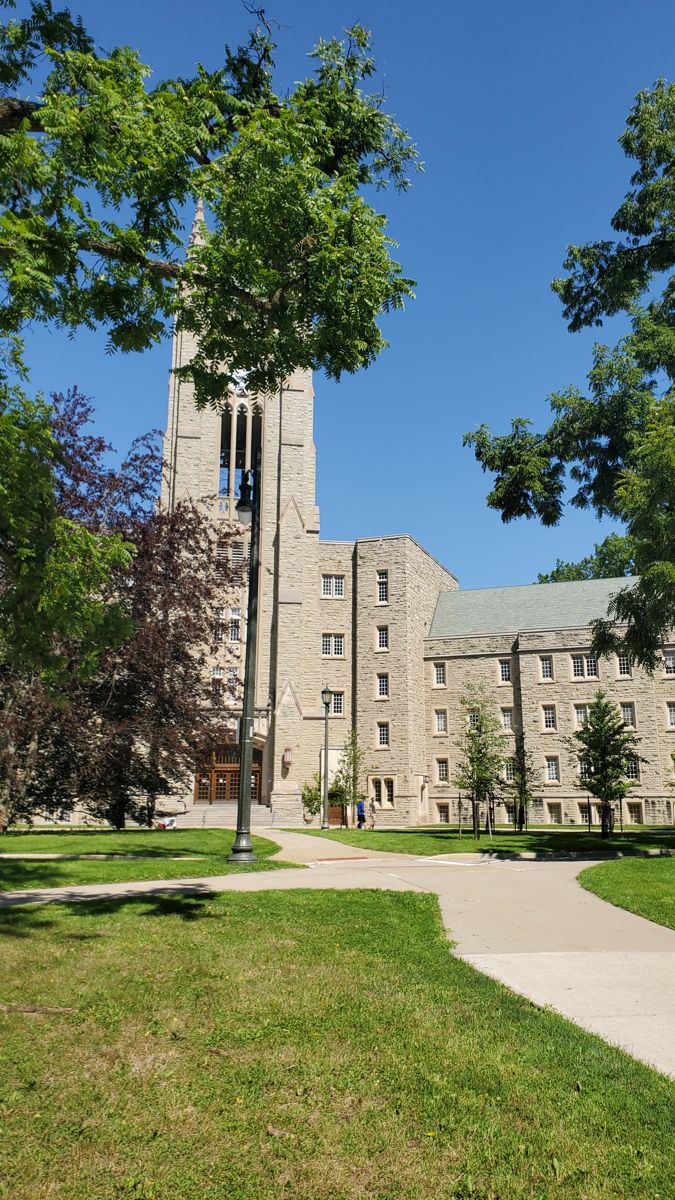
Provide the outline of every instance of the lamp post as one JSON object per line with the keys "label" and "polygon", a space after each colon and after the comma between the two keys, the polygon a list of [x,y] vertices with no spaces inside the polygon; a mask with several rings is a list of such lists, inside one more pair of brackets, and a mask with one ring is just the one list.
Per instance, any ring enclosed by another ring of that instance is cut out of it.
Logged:
{"label": "lamp post", "polygon": [[[240,748],[236,837],[228,861],[234,863],[249,863],[257,861],[251,843],[251,805],[253,738],[259,572],[261,452],[258,448],[253,470],[244,472],[240,487],[240,498],[235,508],[243,524],[251,523],[247,617],[247,631],[242,712],[240,730]],[[251,474],[252,484],[248,481]]]}
{"label": "lamp post", "polygon": [[322,813],[321,830],[327,830],[330,828],[328,818],[328,730],[329,710],[333,692],[326,684],[323,689],[321,695],[322,702],[324,706],[324,750],[322,792]]}

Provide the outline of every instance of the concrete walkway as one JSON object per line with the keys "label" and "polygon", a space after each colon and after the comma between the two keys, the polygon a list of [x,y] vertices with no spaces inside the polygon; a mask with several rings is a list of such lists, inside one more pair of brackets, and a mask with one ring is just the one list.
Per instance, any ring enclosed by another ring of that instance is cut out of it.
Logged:
{"label": "concrete walkway", "polygon": [[0,907],[29,903],[62,902],[157,894],[193,894],[225,891],[246,892],[292,888],[358,888],[423,891],[438,895],[444,925],[459,957],[541,1006],[546,1005],[658,1070],[675,1078],[675,933],[608,904],[580,888],[575,878],[582,865],[577,861],[502,861],[474,855],[422,857],[375,852],[300,834],[274,830],[283,860],[308,864],[309,871],[286,870],[168,881],[104,884],[0,894]]}

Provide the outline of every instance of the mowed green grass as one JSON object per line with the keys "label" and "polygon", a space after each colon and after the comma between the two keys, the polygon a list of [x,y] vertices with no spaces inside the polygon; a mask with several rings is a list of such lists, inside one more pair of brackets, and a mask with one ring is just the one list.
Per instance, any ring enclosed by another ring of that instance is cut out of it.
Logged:
{"label": "mowed green grass", "polygon": [[669,928],[675,929],[675,857],[652,859],[629,859],[603,863],[582,871],[578,878],[583,887],[609,902]]}
{"label": "mowed green grass", "polygon": [[516,834],[510,829],[500,828],[491,838],[485,833],[476,841],[466,830],[460,837],[455,826],[413,828],[397,831],[380,830],[336,829],[326,832],[316,829],[294,830],[313,836],[341,842],[349,845],[392,853],[405,853],[417,855],[435,855],[449,853],[470,853],[501,854],[531,852],[543,857],[555,854],[574,854],[589,855],[600,852],[632,852],[658,849],[675,850],[675,830],[671,827],[645,827],[633,828],[608,839],[602,839],[596,826],[590,837],[585,829],[547,827]]}
{"label": "mowed green grass", "polygon": [[3,940],[2,1000],[6,1004],[74,1007],[73,1014],[0,1013],[3,1136],[0,1142],[0,1196],[17,1200],[456,1200],[614,1200],[665,1200],[675,1195],[673,1145],[675,1088],[671,1082],[550,1012],[539,1010],[450,955],[434,897],[412,893],[298,892],[167,898],[0,911]]}
{"label": "mowed green grass", "polygon": [[[0,853],[26,853],[103,854],[119,855],[118,859],[91,861],[53,861],[0,859],[0,891],[114,882],[173,879],[219,875],[242,871],[278,869],[294,865],[270,858],[280,847],[269,839],[253,836],[252,841],[258,863],[235,867],[226,861],[234,839],[232,830],[138,831],[132,830],[122,832],[43,833],[11,834],[0,837]],[[125,855],[144,856],[130,860]]]}

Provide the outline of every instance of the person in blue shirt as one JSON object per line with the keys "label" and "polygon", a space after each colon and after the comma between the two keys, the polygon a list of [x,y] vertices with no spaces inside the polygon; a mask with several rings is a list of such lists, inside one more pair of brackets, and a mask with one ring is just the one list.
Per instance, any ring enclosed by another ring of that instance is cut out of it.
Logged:
{"label": "person in blue shirt", "polygon": [[363,799],[359,799],[356,806],[357,816],[357,828],[362,830],[365,826],[366,818],[365,803]]}

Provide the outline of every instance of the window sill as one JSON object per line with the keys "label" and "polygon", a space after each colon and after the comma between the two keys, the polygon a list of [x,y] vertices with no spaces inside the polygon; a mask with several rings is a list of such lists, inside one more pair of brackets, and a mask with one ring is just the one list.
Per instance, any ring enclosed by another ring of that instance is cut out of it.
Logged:
{"label": "window sill", "polygon": [[388,696],[379,696],[379,695],[374,698],[375,702],[390,702],[390,697]]}

